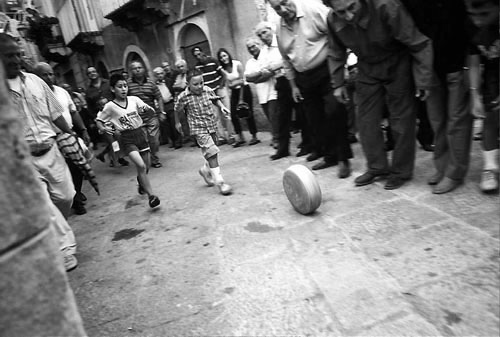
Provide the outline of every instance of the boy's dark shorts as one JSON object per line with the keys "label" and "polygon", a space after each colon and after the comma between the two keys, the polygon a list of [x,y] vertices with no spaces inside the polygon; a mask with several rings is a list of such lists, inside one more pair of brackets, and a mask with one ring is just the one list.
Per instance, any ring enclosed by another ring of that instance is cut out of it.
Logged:
{"label": "boy's dark shorts", "polygon": [[150,150],[149,144],[145,135],[142,128],[136,128],[138,129],[122,131],[120,136],[121,140],[121,144],[124,152],[127,156],[130,152],[135,151],[142,152]]}

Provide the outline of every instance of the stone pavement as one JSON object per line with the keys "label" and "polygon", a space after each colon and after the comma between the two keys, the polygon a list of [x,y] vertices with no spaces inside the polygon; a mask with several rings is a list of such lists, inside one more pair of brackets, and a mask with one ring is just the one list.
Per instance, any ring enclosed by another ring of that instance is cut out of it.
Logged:
{"label": "stone pavement", "polygon": [[[383,182],[356,188],[353,183],[355,177],[365,171],[359,143],[354,145],[353,175],[346,180],[338,180],[335,167],[315,172],[323,193],[323,203],[315,214],[304,216],[294,211],[283,192],[282,176],[285,169],[294,163],[314,164],[293,156],[273,162],[267,157],[272,154],[267,133],[261,133],[262,144],[234,149],[226,145],[221,147],[222,173],[235,190],[232,196],[220,196],[216,189],[207,187],[197,172],[202,163],[200,151],[195,148],[172,149],[162,145],[160,156],[164,166],[149,173],[154,187],[162,202],[160,209],[150,210],[145,196],[137,195],[134,167],[111,169],[97,160],[94,164],[103,194],[99,197],[86,185],[88,215],[70,217],[79,244],[77,256],[81,264],[69,276],[89,336],[495,336],[499,336],[499,231],[500,219],[498,195],[483,195],[478,189],[481,161],[478,142],[474,142],[470,173],[464,186],[449,194],[433,195],[425,181],[432,173],[432,154],[419,150],[414,179],[398,190],[383,190]],[[299,136],[295,134],[291,145],[294,153]]]}

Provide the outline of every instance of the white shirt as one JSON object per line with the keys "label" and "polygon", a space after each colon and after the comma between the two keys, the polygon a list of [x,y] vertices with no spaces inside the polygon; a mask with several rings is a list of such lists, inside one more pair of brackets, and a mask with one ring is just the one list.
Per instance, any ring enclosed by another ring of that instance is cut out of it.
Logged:
{"label": "white shirt", "polygon": [[76,107],[71,97],[67,91],[61,87],[55,85],[54,84],[53,89],[54,94],[59,102],[63,108],[63,110],[62,114],[68,125],[71,130],[73,127],[73,123],[71,111],[76,111]]}
{"label": "white shirt", "polygon": [[169,103],[173,98],[173,96],[166,84],[163,82],[159,82],[155,84],[158,86],[158,87],[161,93],[163,101],[164,104]]}
{"label": "white shirt", "polygon": [[[238,71],[238,67],[243,65],[242,64],[240,61],[236,60],[232,60],[232,71],[230,72],[228,72],[226,80],[227,80],[228,84],[236,80],[241,79],[240,75]],[[246,85],[247,83],[243,77],[244,83],[242,84]],[[241,87],[242,86],[237,86],[236,89]]]}
{"label": "white shirt", "polygon": [[21,72],[20,76],[16,79],[8,80],[10,95],[16,111],[18,111],[24,127],[24,135],[26,140],[30,146],[52,142],[51,138],[56,136],[56,128],[53,122],[62,115],[62,108],[54,94],[47,84],[37,76],[33,74]]}
{"label": "white shirt", "polygon": [[143,121],[139,114],[139,111],[150,109],[154,109],[135,96],[127,96],[126,105],[124,106],[119,105],[113,101],[107,102],[102,111],[98,113],[96,120],[106,123],[109,122],[113,124],[118,131],[132,130],[142,127]]}
{"label": "white shirt", "polygon": [[[255,87],[259,103],[260,104],[266,104],[268,101],[277,99],[277,92],[275,89],[275,83],[276,81],[274,77],[270,77],[267,81],[259,83],[255,83]],[[260,53],[258,59],[252,58],[247,61],[245,68],[245,74],[249,74],[257,72],[264,68],[266,64],[262,64],[264,60],[261,60],[261,56]]]}

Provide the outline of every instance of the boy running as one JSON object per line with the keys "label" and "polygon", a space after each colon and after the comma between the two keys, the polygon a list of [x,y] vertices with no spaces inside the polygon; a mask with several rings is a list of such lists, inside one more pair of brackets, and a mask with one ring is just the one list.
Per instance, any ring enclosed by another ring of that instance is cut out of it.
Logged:
{"label": "boy running", "polygon": [[205,161],[204,165],[199,169],[199,173],[204,179],[208,186],[212,186],[216,185],[222,195],[229,195],[232,191],[231,186],[225,183],[221,174],[218,159],[219,148],[216,145],[217,141],[216,130],[217,116],[213,105],[217,105],[224,114],[226,119],[230,119],[230,112],[221,102],[220,97],[216,96],[213,90],[204,85],[203,76],[199,70],[188,71],[187,78],[188,86],[184,91],[180,93],[175,104],[175,115],[176,129],[182,134],[182,128],[180,123],[179,114],[185,112],[191,132],[202,151]]}
{"label": "boy running", "polygon": [[[96,121],[99,129],[109,134],[113,134],[120,137],[124,152],[132,161],[135,165],[137,170],[137,179],[139,183],[139,193],[143,192],[147,193],[149,200],[149,206],[153,208],[159,205],[160,201],[158,197],[154,195],[147,174],[149,170],[150,158],[150,148],[145,135],[141,127],[143,122],[139,115],[139,111],[143,112],[154,109],[146,104],[139,98],[135,96],[127,96],[128,90],[127,80],[120,74],[111,75],[110,82],[110,86],[111,90],[114,95],[114,99],[106,104],[103,109],[97,116]],[[111,123],[114,127],[106,126],[107,122]]]}

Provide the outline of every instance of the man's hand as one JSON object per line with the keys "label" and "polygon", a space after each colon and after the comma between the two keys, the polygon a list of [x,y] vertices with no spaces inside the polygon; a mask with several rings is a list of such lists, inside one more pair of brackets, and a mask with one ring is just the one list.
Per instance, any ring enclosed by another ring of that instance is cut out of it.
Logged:
{"label": "man's hand", "polygon": [[91,141],[90,137],[87,130],[83,130],[81,135],[83,140],[86,145],[89,145]]}
{"label": "man's hand", "polygon": [[165,113],[164,112],[160,112],[159,114],[158,112],[158,118],[160,122],[161,122],[165,121],[167,117]]}
{"label": "man's hand", "polygon": [[304,100],[303,96],[301,94],[300,89],[296,86],[292,86],[292,95],[294,102],[298,103]]}
{"label": "man's hand", "polygon": [[343,104],[345,104],[350,100],[346,89],[345,86],[341,86],[335,89],[333,94],[337,101]]}
{"label": "man's hand", "polygon": [[415,97],[419,98],[421,101],[425,101],[429,96],[430,94],[430,90],[424,89],[417,89],[415,95]]}
{"label": "man's hand", "polygon": [[480,96],[478,95],[473,95],[472,98],[472,107],[471,112],[472,110],[472,114],[475,118],[479,118],[483,119],[486,117],[485,112],[484,106]]}
{"label": "man's hand", "polygon": [[178,121],[175,125],[176,130],[183,136],[184,136],[181,123],[179,122]]}
{"label": "man's hand", "polygon": [[231,118],[230,114],[230,110],[227,107],[223,106],[225,107],[221,107],[221,110],[224,115],[225,119],[230,120]]}

